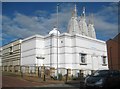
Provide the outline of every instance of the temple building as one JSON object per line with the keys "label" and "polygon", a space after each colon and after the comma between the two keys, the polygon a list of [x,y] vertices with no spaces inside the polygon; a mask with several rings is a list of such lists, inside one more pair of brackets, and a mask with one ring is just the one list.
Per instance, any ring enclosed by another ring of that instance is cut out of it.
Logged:
{"label": "temple building", "polygon": [[106,43],[103,41],[96,39],[96,35],[94,25],[93,23],[89,23],[87,26],[85,14],[85,9],[84,7],[83,12],[80,17],[80,20],[78,19],[76,5],[73,11],[72,16],[68,24],[68,32],[66,33],[60,33],[58,28],[54,27],[53,30],[50,31],[48,35],[44,36],[38,35],[36,35],[23,39],[21,46],[21,65],[36,66],[45,66],[52,67],[56,69],[55,74],[60,73],[63,75],[67,74],[65,69],[69,69],[69,73],[74,76],[77,76],[78,73],[82,73],[87,74],[91,72],[92,71],[100,69],[108,69],[107,51],[106,47]]}
{"label": "temple building", "polygon": [[[93,21],[89,21],[89,24],[86,23],[85,7],[84,9],[83,7],[83,14],[82,12],[81,16],[77,16],[77,11],[76,4],[67,27],[67,32],[63,33],[61,33],[59,32],[59,28],[55,27],[45,36],[44,36],[37,34],[21,40],[16,43],[16,42],[10,44],[3,47],[4,54],[2,62],[3,62],[3,66],[19,65],[22,66],[29,66],[31,67],[31,71],[34,71],[31,66],[44,66],[48,68],[53,68],[55,72],[51,75],[55,76],[59,73],[63,75],[64,75],[67,73],[66,69],[68,69],[69,74],[73,76],[78,76],[78,74],[82,73],[85,75],[90,74],[92,71],[104,69],[108,69],[108,64],[107,53],[106,42],[101,40],[96,39],[96,35]],[[13,57],[12,55],[17,55]],[[18,52],[17,53],[17,54],[14,53]],[[12,54],[11,52],[12,50]],[[11,56],[11,60],[10,58]]]}

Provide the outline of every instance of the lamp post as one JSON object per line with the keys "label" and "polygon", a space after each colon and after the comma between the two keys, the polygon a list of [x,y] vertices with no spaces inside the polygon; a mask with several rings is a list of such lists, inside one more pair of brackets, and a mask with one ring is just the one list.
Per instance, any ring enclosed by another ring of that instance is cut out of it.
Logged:
{"label": "lamp post", "polygon": [[59,4],[57,4],[57,80],[58,78],[58,10]]}
{"label": "lamp post", "polygon": [[52,38],[53,34],[51,34],[50,37],[50,67],[52,67]]}

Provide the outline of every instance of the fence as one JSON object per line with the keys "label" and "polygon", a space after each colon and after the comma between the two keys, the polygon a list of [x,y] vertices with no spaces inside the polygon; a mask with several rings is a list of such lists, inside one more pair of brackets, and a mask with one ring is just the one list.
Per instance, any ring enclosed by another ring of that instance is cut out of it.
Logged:
{"label": "fence", "polygon": [[[12,72],[20,75],[23,77],[24,76],[37,77],[44,80],[45,79],[55,79],[59,78],[59,80],[66,80],[70,79],[81,78],[85,77],[88,73],[89,71],[89,73],[93,71],[89,70],[85,71],[87,70],[74,70],[62,68],[56,69],[54,67],[44,66],[21,66],[17,65],[15,66],[9,65],[11,66],[4,66],[2,67],[2,71]],[[58,78],[57,75],[57,71],[58,73]]]}

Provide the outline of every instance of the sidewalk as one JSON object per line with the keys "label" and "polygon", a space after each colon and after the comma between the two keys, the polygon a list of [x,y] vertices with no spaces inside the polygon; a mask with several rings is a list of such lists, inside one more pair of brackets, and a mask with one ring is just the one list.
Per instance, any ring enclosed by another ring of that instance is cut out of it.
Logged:
{"label": "sidewalk", "polygon": [[37,77],[33,77],[23,76],[24,77],[13,75],[12,76],[10,74],[6,75],[3,75],[2,78],[3,78],[2,81],[2,86],[5,87],[36,87],[51,86],[57,86],[55,85],[62,86],[63,88],[64,85],[67,86],[75,85],[76,87],[76,83],[78,87],[80,84],[80,82],[84,82],[81,80],[82,81],[78,80],[68,80],[66,84],[65,81],[56,80],[52,80],[47,78],[46,81],[43,81],[43,79]]}
{"label": "sidewalk", "polygon": [[5,87],[33,87],[45,85],[52,84],[63,84],[64,82],[65,81],[53,80],[46,79],[46,81],[42,81],[44,80],[37,77],[33,77],[23,76],[23,77],[15,75],[7,74],[5,75],[3,75],[2,78],[2,86]]}

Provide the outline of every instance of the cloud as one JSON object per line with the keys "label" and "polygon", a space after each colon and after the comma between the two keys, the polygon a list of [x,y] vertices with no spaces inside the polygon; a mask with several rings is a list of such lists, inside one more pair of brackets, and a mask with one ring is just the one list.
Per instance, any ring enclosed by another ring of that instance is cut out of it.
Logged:
{"label": "cloud", "polygon": [[96,18],[95,23],[95,24],[98,30],[98,32],[101,31],[103,36],[104,36],[105,40],[107,40],[114,37],[118,34],[118,3],[112,3],[108,6],[104,6],[101,11],[95,14],[95,20]]}
{"label": "cloud", "polygon": [[[99,11],[95,13],[94,14],[94,23],[97,35],[98,38],[102,40],[107,40],[114,37],[114,36],[118,34],[118,3],[111,3],[107,6],[104,6],[100,7],[103,8]],[[89,17],[90,18],[88,15],[87,19],[87,21]]]}
{"label": "cloud", "polygon": [[2,39],[3,41],[2,36],[2,16],[0,12],[0,47],[2,44]]}
{"label": "cloud", "polygon": [[[15,39],[20,38],[25,38],[32,35],[37,34],[45,35],[48,34],[49,31],[53,29],[54,26],[56,26],[57,19],[56,14],[56,12],[52,13],[51,14],[45,11],[38,10],[33,14],[35,15],[30,16],[17,12],[15,13],[14,18],[13,18],[6,16],[2,16],[3,24],[2,22],[3,30],[3,37],[6,41],[4,42],[9,42],[9,38],[11,37]],[[116,20],[118,19],[117,16],[117,10],[116,4],[112,4],[108,6],[103,6],[102,10],[98,11],[99,12],[94,13],[94,17],[95,27],[99,39],[101,35],[100,36],[101,32],[104,36],[104,39],[107,33],[107,39],[112,36],[116,34],[117,32],[117,25]],[[59,14],[59,28],[60,32],[67,32],[67,25],[69,20],[71,16],[71,13],[74,7],[73,4],[68,4],[64,3],[60,5]],[[88,17],[87,15],[87,19],[88,21]]]}
{"label": "cloud", "polygon": [[[44,15],[42,16],[39,14],[45,14],[48,12],[38,10],[38,11],[35,12],[36,15],[34,16],[29,16],[16,12],[14,16],[16,17],[12,18],[11,18],[7,16],[3,16],[2,18],[3,20],[3,33],[8,35],[11,36],[18,38],[24,38],[35,34],[39,34],[44,35],[48,34],[49,31],[53,29],[54,26],[56,26],[57,18],[56,12],[49,15],[49,18]],[[65,7],[61,7],[65,9],[60,11],[62,12],[59,12],[59,25],[61,32],[62,32],[66,30],[66,27],[65,27],[68,22],[69,17],[70,19],[71,14],[71,10],[67,10],[70,9],[70,8],[64,6],[64,4],[62,5]]]}
{"label": "cloud", "polygon": [[42,10],[37,10],[36,12],[35,10],[35,15],[38,17],[46,17],[50,14],[46,11]]}

